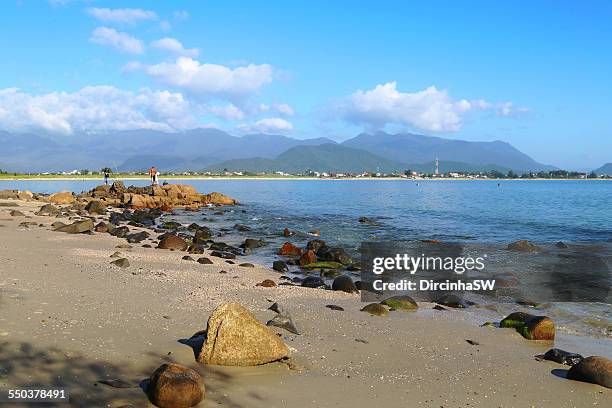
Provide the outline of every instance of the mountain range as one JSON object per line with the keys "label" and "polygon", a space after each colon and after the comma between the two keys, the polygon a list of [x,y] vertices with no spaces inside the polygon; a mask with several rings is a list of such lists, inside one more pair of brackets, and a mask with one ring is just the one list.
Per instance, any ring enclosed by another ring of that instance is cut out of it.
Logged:
{"label": "mountain range", "polygon": [[440,171],[482,171],[497,170],[505,172],[511,169],[518,172],[552,170],[556,167],[539,163],[506,142],[474,142],[406,133],[390,134],[382,132],[364,133],[340,143],[324,138],[296,139],[281,135],[253,134],[237,137],[217,129],[199,128],[177,133],[168,133],[150,130],[115,131],[95,134],[82,133],[66,137],[32,133],[18,134],[0,131],[0,169],[17,172],[51,172],[84,169],[96,170],[108,166],[117,171],[142,171],[154,165],[162,171],[187,171],[222,170],[260,172],[267,171],[303,172],[307,170],[337,172],[381,171],[385,172],[411,170],[433,172],[436,158],[440,160]]}

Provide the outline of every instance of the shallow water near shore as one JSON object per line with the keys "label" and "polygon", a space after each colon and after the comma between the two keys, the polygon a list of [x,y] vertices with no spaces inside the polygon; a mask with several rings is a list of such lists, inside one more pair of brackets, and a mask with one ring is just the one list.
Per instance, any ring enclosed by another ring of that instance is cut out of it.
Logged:
{"label": "shallow water near shore", "polygon": [[[185,225],[195,222],[209,227],[218,236],[214,239],[237,245],[247,237],[263,239],[269,244],[240,259],[269,266],[278,257],[274,254],[286,239],[280,234],[285,227],[296,233],[289,241],[301,246],[314,237],[309,231],[320,230],[320,238],[331,244],[343,247],[357,260],[360,242],[432,239],[464,243],[476,252],[488,252],[504,257],[505,244],[520,239],[526,239],[551,246],[557,241],[602,247],[601,256],[609,269],[612,238],[612,184],[598,181],[465,181],[362,180],[168,180],[192,184],[201,192],[219,191],[241,201],[241,206],[218,209],[203,209],[197,212],[177,210],[162,217],[167,221],[177,221]],[[606,303],[545,302],[535,307],[521,307],[530,313],[550,315],[556,321],[560,331],[573,335],[612,338],[612,307]],[[0,181],[0,189],[11,188],[50,193],[61,190],[77,192],[88,190],[99,184],[96,180],[74,181]],[[481,305],[469,314],[479,323],[518,310],[514,299],[495,299],[475,295],[473,300]],[[516,267],[512,271],[522,282],[536,271]],[[127,180],[125,184],[148,185],[147,180]],[[251,231],[241,232],[233,228],[235,224],[247,225]],[[362,215],[372,221],[364,224],[357,221]]]}

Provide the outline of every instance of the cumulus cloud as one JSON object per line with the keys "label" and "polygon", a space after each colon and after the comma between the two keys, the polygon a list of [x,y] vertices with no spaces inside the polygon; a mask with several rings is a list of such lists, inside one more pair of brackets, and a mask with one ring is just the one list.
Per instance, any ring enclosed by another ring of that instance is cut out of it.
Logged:
{"label": "cumulus cloud", "polygon": [[180,57],[174,62],[165,62],[148,66],[146,72],[153,78],[163,84],[183,89],[194,95],[213,95],[233,98],[242,97],[255,92],[272,81],[273,73],[272,67],[268,64],[256,65],[252,64],[232,69],[222,65],[203,63],[188,57]]}
{"label": "cumulus cloud", "polygon": [[135,55],[144,53],[144,46],[140,40],[126,33],[120,32],[112,28],[104,27],[99,27],[94,30],[90,39],[91,42],[102,45],[107,45],[117,49],[122,52]]}
{"label": "cumulus cloud", "polygon": [[238,126],[238,129],[244,132],[274,133],[285,133],[293,130],[293,125],[288,121],[284,119],[280,118],[265,118],[251,124],[243,124]]}
{"label": "cumulus cloud", "polygon": [[125,8],[118,9],[100,8],[87,8],[86,12],[95,18],[105,23],[130,24],[135,24],[142,21],[148,21],[155,20],[158,18],[156,13],[149,10]]}
{"label": "cumulus cloud", "polygon": [[206,110],[216,116],[226,120],[240,120],[245,117],[245,113],[241,109],[230,103],[230,104],[223,106],[207,106]]}
{"label": "cumulus cloud", "polygon": [[337,112],[343,118],[351,122],[377,127],[382,127],[387,124],[397,124],[406,125],[423,130],[435,132],[455,132],[461,129],[465,115],[470,112],[481,110],[491,110],[496,111],[503,116],[509,116],[509,112],[513,111],[511,103],[495,104],[482,100],[453,99],[446,90],[439,90],[434,85],[421,91],[412,93],[399,92],[396,82],[390,82],[366,91],[359,90],[340,101],[336,106]]}
{"label": "cumulus cloud", "polygon": [[195,57],[199,56],[199,50],[195,48],[187,49],[183,46],[181,42],[173,38],[167,37],[151,42],[151,46],[157,49],[164,51],[169,52],[178,56]]}
{"label": "cumulus cloud", "polygon": [[77,131],[128,130],[135,129],[151,129],[165,131],[171,131],[192,127],[196,124],[190,113],[191,107],[182,94],[165,91],[157,91],[146,88],[133,92],[122,90],[112,86],[89,86],[73,93],[61,92],[54,92],[43,94],[32,94],[23,92],[16,88],[0,89],[0,129],[15,132],[44,131],[61,134],[71,134]]}

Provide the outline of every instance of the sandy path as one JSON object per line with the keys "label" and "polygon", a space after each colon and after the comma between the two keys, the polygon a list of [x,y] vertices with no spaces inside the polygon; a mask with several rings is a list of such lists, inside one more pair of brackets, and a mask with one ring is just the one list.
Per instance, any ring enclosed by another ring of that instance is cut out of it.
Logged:
{"label": "sandy path", "polygon": [[[208,394],[201,407],[541,407],[571,407],[612,406],[612,391],[599,386],[561,379],[565,367],[554,363],[534,361],[533,355],[546,351],[552,345],[526,341],[512,330],[477,327],[460,311],[437,312],[424,302],[417,313],[392,312],[389,317],[372,317],[362,312],[358,296],[306,288],[282,286],[274,288],[254,287],[266,277],[280,282],[278,273],[264,268],[242,268],[215,258],[215,266],[180,260],[184,253],[144,248],[135,243],[132,250],[115,248],[126,241],[106,234],[70,235],[50,231],[49,225],[57,219],[31,215],[41,204],[17,202],[28,218],[9,216],[10,207],[0,207],[0,390],[13,386],[23,387],[61,385],[69,386],[72,406],[151,406],[140,389],[117,389],[94,383],[103,378],[119,378],[137,383],[164,361],[174,361],[193,367],[204,375]],[[296,336],[278,329],[305,371],[295,371],[280,363],[252,368],[207,367],[195,362],[192,347],[178,342],[205,328],[208,315],[217,305],[230,301],[240,302],[264,322],[274,314],[266,308],[275,300],[290,310],[303,335]],[[121,250],[132,264],[124,269],[109,265],[112,252]],[[45,226],[19,227],[22,221],[34,221]],[[331,303],[344,307],[346,311],[333,311],[324,306]],[[599,349],[610,352],[609,342],[603,341]],[[574,339],[572,351],[585,352]],[[466,343],[466,338],[481,343],[476,346]]]}

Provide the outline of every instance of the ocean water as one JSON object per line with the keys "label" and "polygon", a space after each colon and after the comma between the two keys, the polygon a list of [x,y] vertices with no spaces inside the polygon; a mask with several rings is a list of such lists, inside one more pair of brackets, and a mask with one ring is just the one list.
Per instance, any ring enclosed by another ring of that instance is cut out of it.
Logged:
{"label": "ocean water", "polygon": [[[341,246],[355,259],[359,259],[358,249],[362,241],[386,241],[434,239],[447,242],[459,242],[474,253],[486,251],[490,256],[508,261],[492,273],[511,272],[522,282],[529,282],[538,272],[538,264],[548,265],[546,259],[531,262],[527,257],[512,258],[505,248],[508,243],[521,239],[537,242],[555,257],[554,243],[562,241],[579,248],[583,253],[596,254],[599,267],[609,268],[612,251],[612,182],[592,180],[525,181],[365,180],[233,180],[208,179],[180,181],[194,185],[200,192],[218,191],[240,200],[241,206],[222,208],[223,215],[215,214],[219,209],[206,209],[196,212],[178,210],[163,216],[164,220],[176,220],[186,225],[193,222],[208,226],[219,237],[214,239],[236,245],[247,237],[264,239],[269,245],[242,259],[268,265],[278,258],[275,253],[285,240],[281,233],[285,227],[296,233],[289,240],[303,247],[313,236],[310,231],[318,230],[321,238],[330,244]],[[555,302],[546,301],[530,312],[552,316],[562,331],[573,334],[612,338],[612,307],[606,302],[589,303]],[[0,189],[10,188],[49,193],[62,190],[78,192],[88,190],[101,183],[95,180],[73,181],[0,181]],[[482,305],[477,320],[518,310],[514,299],[490,299],[476,296],[473,300]],[[236,224],[248,225],[252,231],[239,232],[232,227]],[[125,184],[146,185],[148,180],[130,180]],[[357,222],[363,216],[370,218],[370,223]],[[295,267],[290,276],[298,276],[299,272]],[[579,284],[581,276],[576,276],[573,284]]]}

